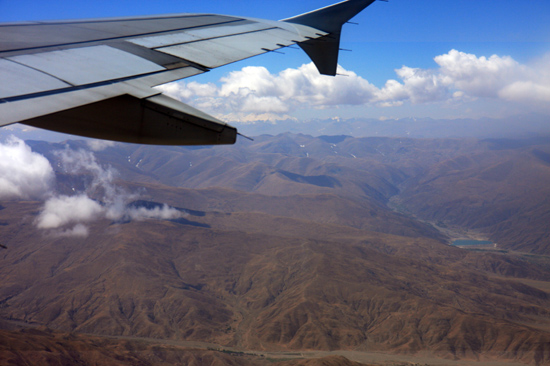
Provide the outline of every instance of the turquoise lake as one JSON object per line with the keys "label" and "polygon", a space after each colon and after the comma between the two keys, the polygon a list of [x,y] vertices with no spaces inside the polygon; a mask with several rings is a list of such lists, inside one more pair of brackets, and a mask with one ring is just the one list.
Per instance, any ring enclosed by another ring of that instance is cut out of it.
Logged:
{"label": "turquoise lake", "polygon": [[466,246],[485,245],[493,245],[494,243],[490,241],[474,240],[456,240],[452,242],[453,245],[458,246]]}

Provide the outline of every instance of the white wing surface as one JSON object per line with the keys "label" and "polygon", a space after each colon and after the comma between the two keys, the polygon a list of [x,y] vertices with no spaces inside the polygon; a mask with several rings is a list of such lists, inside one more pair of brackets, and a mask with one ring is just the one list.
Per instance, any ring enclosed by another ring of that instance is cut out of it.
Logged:
{"label": "white wing surface", "polygon": [[282,21],[273,21],[211,14],[182,14],[166,16],[48,22],[0,23],[0,126],[19,122],[33,126],[71,134],[118,141],[152,144],[179,145],[229,144],[236,141],[236,129],[213,117],[158,92],[154,86],[196,75],[217,67],[294,44],[301,46],[315,62],[321,73],[335,76],[341,25],[375,0],[349,0],[326,8]]}

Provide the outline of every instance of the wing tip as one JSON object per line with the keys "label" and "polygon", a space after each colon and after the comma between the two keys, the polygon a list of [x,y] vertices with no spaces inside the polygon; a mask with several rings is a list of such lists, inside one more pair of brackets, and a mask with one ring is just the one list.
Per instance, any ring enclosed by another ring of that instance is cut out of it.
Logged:
{"label": "wing tip", "polygon": [[337,72],[338,61],[341,30],[343,25],[360,12],[377,0],[347,0],[335,4],[293,17],[282,20],[284,22],[308,26],[327,33],[328,35],[298,43],[299,46],[305,51],[316,66],[319,72],[324,75],[335,76]]}

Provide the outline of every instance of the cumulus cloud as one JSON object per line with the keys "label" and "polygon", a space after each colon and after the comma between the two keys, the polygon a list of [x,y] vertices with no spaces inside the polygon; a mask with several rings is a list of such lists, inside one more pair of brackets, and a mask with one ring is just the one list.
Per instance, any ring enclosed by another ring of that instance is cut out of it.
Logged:
{"label": "cumulus cloud", "polygon": [[231,72],[228,76],[221,79],[223,84],[219,90],[219,95],[223,97],[239,97],[232,99],[239,102],[238,108],[245,112],[261,112],[266,110],[276,112],[282,111],[287,112],[301,104],[306,104],[319,107],[338,105],[362,104],[372,98],[377,88],[353,72],[340,68],[339,72],[348,75],[339,77],[331,77],[320,75],[314,65],[310,63],[297,69],[287,69],[276,75],[272,75],[265,67],[246,67],[239,71]]}
{"label": "cumulus cloud", "polygon": [[49,162],[44,156],[32,151],[30,147],[21,140],[11,135],[4,144],[0,144],[0,199],[39,199],[45,197],[50,190],[54,181],[54,172]]}
{"label": "cumulus cloud", "polygon": [[338,73],[348,76],[331,77],[320,75],[312,63],[293,69],[287,69],[277,74],[273,74],[263,67],[245,67],[220,79],[220,85],[212,83],[205,84],[178,82],[159,87],[163,92],[211,113],[222,119],[243,122],[258,120],[274,120],[291,118],[292,113],[300,109],[320,109],[354,105],[389,107],[401,106],[406,103],[421,104],[453,101],[466,103],[481,98],[491,98],[543,107],[550,101],[550,56],[541,62],[528,65],[521,64],[509,56],[494,55],[487,57],[452,50],[447,53],[434,57],[437,68],[425,69],[405,66],[395,71],[398,78],[387,81],[380,89],[353,72],[340,67]]}
{"label": "cumulus cloud", "polygon": [[63,196],[53,197],[47,200],[42,211],[38,217],[36,224],[38,228],[47,229],[58,228],[70,224],[78,224],[95,220],[103,213],[104,209],[98,202],[94,201],[84,194],[76,196]]}
{"label": "cumulus cloud", "polygon": [[390,80],[386,82],[385,86],[376,92],[376,98],[371,101],[377,103],[381,106],[398,106],[408,101],[414,104],[426,103],[446,98],[448,92],[448,88],[444,83],[440,76],[434,73],[430,70],[426,70],[415,68],[411,68],[404,66],[400,69],[396,70],[397,75],[402,79],[402,83],[396,80]]}
{"label": "cumulus cloud", "polygon": [[434,60],[441,67],[438,71],[439,76],[445,84],[475,96],[484,97],[496,97],[499,90],[521,78],[526,77],[525,72],[525,67],[520,64],[508,56],[501,57],[494,54],[488,58],[483,56],[479,57],[452,49],[448,54],[437,56]]}
{"label": "cumulus cloud", "polygon": [[324,108],[342,105],[359,105],[367,103],[375,97],[376,87],[353,72],[340,68],[339,72],[348,75],[335,78],[319,74],[313,64],[306,64],[297,69],[287,69],[277,74],[272,74],[264,67],[246,67],[239,71],[234,71],[222,78],[220,86],[210,83],[201,85],[195,82],[177,82],[157,87],[167,94],[205,110],[223,119],[247,122],[257,120],[274,120],[292,118],[289,113],[305,106],[316,108]]}

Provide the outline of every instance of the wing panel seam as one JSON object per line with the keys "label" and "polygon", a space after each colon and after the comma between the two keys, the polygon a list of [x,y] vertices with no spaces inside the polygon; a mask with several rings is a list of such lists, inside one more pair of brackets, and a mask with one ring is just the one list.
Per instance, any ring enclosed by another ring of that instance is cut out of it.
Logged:
{"label": "wing panel seam", "polygon": [[173,44],[160,46],[151,48],[151,49],[155,50],[187,44],[196,43],[206,41],[217,40],[215,39],[225,38],[242,35],[255,33],[272,30],[275,29],[281,29],[283,28],[275,27],[270,27],[264,29],[249,31],[237,33],[218,36],[207,38],[203,38],[195,40],[184,42],[175,43]]}
{"label": "wing panel seam", "polygon": [[[16,96],[4,98],[0,99],[0,103],[5,103],[36,98],[51,95],[67,93],[75,91],[90,89],[97,87],[129,81],[145,77],[162,73],[169,70],[162,70],[144,74],[136,75],[94,83],[87,84],[83,85],[75,85],[68,83],[73,86],[70,87],[40,92]],[[162,94],[160,92],[155,94]],[[187,67],[193,67],[192,65]]]}
{"label": "wing panel seam", "polygon": [[27,68],[34,70],[43,74],[49,76],[66,84],[70,85],[74,87],[76,85],[70,82],[50,73],[46,72],[42,70],[14,60],[10,58],[1,58],[3,59],[14,63]]}

